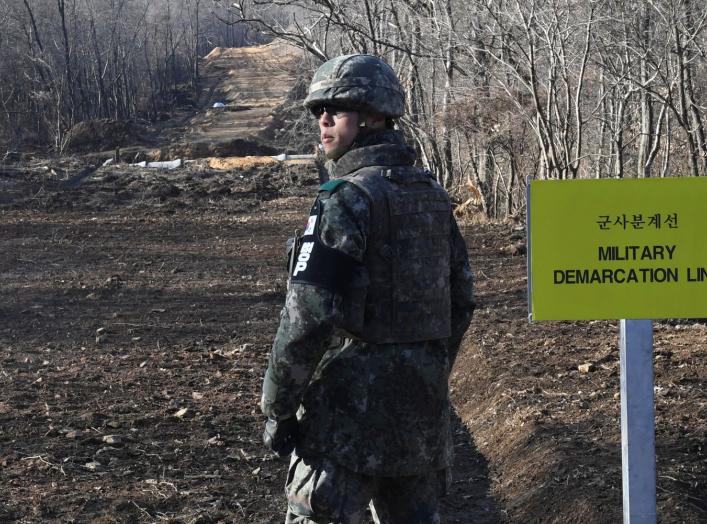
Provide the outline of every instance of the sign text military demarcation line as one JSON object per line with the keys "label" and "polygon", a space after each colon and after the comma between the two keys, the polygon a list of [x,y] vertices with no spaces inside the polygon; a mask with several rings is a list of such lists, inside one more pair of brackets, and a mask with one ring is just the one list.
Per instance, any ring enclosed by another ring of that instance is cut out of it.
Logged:
{"label": "sign text military demarcation line", "polygon": [[528,199],[529,306],[532,320],[639,319],[701,317],[707,313],[707,243],[703,241],[707,223],[707,211],[704,205],[707,177],[666,177],[659,179],[630,179],[530,180]]}
{"label": "sign text military demarcation line", "polygon": [[[663,283],[679,282],[681,274],[680,267],[640,267],[636,268],[593,268],[553,269],[553,284],[558,285],[630,284]],[[599,262],[652,261],[674,260],[677,248],[675,244],[661,245],[614,245],[598,246],[597,257]],[[688,267],[682,272],[687,282],[702,282],[707,281],[707,269],[703,267]]]}

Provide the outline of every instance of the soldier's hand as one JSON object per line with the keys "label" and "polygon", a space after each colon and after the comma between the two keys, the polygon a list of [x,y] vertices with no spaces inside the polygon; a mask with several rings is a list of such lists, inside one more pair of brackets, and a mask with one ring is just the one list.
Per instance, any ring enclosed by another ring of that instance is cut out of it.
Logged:
{"label": "soldier's hand", "polygon": [[269,417],[265,424],[265,428],[263,436],[263,441],[265,445],[281,458],[288,456],[294,449],[296,441],[298,424],[297,418],[295,416],[279,421]]}

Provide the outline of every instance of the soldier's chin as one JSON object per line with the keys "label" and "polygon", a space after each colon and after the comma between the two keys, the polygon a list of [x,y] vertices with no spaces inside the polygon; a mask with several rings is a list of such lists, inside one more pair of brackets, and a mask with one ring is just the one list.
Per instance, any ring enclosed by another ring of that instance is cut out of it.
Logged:
{"label": "soldier's chin", "polygon": [[329,160],[333,160],[335,161],[339,159],[348,149],[340,146],[333,146],[329,149],[325,144],[325,149],[324,151],[325,155]]}

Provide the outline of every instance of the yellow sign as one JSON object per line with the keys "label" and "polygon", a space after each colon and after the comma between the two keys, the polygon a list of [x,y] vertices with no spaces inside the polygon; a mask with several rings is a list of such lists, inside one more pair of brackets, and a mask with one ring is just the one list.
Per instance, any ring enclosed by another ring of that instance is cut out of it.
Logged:
{"label": "yellow sign", "polygon": [[707,317],[707,176],[654,179],[612,179],[557,181],[531,181],[530,186],[529,211],[530,230],[529,247],[529,303],[532,320],[695,318]]}

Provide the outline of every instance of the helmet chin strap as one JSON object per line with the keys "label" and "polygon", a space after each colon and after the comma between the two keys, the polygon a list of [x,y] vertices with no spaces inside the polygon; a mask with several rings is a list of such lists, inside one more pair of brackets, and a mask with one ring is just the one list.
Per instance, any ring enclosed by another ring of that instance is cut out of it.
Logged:
{"label": "helmet chin strap", "polygon": [[358,119],[358,131],[356,136],[354,140],[354,147],[359,141],[359,140],[369,133],[371,129],[367,125],[364,117],[364,113],[358,111],[357,115]]}
{"label": "helmet chin strap", "polygon": [[364,113],[358,112],[358,121],[359,119],[358,127],[361,128],[365,128],[367,127],[366,122],[364,117]]}
{"label": "helmet chin strap", "polygon": [[364,117],[365,113],[361,112],[357,112],[359,120],[358,125],[358,131],[349,149],[350,150],[360,147],[368,138],[370,136],[376,133],[383,131],[388,128],[377,127],[374,122],[373,126],[369,125]]}

